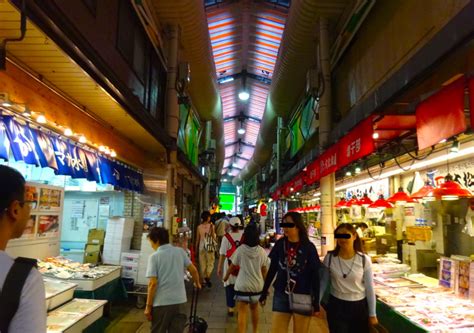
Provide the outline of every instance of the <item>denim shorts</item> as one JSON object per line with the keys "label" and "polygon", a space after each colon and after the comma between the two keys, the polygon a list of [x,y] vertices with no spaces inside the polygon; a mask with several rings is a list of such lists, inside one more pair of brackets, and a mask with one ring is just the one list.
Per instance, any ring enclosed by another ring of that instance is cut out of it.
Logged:
{"label": "denim shorts", "polygon": [[261,295],[244,296],[246,295],[236,295],[235,297],[235,301],[248,303],[250,304],[254,304],[258,303],[260,296]]}
{"label": "denim shorts", "polygon": [[293,313],[290,309],[289,301],[289,297],[286,293],[277,291],[276,290],[274,291],[273,304],[272,311],[274,312],[289,313]]}

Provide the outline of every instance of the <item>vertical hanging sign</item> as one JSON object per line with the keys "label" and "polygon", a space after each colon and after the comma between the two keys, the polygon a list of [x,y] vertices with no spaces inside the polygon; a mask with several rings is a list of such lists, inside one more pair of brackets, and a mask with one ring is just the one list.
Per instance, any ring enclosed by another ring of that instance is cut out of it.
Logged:
{"label": "vertical hanging sign", "polygon": [[338,168],[342,168],[354,161],[371,154],[375,149],[373,137],[373,124],[372,117],[368,117],[341,139],[339,143]]}
{"label": "vertical hanging sign", "polygon": [[335,144],[328,149],[322,154],[318,160],[319,160],[320,168],[320,178],[324,177],[328,175],[337,171],[338,165],[338,160],[339,144]]}

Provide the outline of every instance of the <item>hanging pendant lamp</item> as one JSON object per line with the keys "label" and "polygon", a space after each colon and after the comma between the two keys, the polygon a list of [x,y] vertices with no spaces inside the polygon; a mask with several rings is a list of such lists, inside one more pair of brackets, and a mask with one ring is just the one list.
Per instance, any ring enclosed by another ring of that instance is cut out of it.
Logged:
{"label": "hanging pendant lamp", "polygon": [[335,208],[346,208],[347,206],[347,200],[346,202],[345,198],[341,198],[339,202],[335,205]]}
{"label": "hanging pendant lamp", "polygon": [[401,187],[397,190],[399,191],[386,200],[391,203],[411,203],[416,201],[410,197],[406,192],[404,192],[402,187]]}
{"label": "hanging pendant lamp", "polygon": [[363,206],[368,206],[372,204],[373,202],[368,196],[366,192],[363,197],[359,200],[359,204]]}
{"label": "hanging pendant lamp", "polygon": [[347,200],[346,207],[359,206],[361,205],[358,199],[354,196],[348,201]]}
{"label": "hanging pendant lamp", "polygon": [[412,200],[413,199],[422,199],[426,201],[432,201],[436,200],[436,196],[435,198],[434,193],[435,188],[428,182],[426,182],[424,186],[419,190],[411,195]]}
{"label": "hanging pendant lamp", "polygon": [[380,195],[378,199],[370,205],[369,204],[368,208],[393,208],[393,206],[391,203],[384,199],[383,195]]}
{"label": "hanging pendant lamp", "polygon": [[464,188],[458,183],[454,181],[452,176],[449,174],[444,178],[444,183],[440,184],[437,188],[434,189],[434,196],[438,199],[447,201],[452,200],[457,200],[461,198],[466,198],[473,197],[473,194],[469,190]]}

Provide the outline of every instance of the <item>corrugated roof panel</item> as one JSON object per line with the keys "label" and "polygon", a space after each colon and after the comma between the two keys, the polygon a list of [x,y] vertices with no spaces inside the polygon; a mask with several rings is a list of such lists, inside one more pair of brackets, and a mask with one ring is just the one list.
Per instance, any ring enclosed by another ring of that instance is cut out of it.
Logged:
{"label": "corrugated roof panel", "polygon": [[[287,13],[286,9],[278,9],[265,4],[260,4],[248,7],[244,2],[227,2],[217,7],[209,8],[207,14],[211,45],[218,78],[235,74],[242,73],[245,69],[249,72],[271,80],[285,26]],[[246,85],[251,97],[247,102],[241,102],[237,96],[242,86],[242,80],[237,78],[231,82],[219,85],[224,119],[235,118],[224,122],[224,139],[227,146],[225,150],[226,159],[237,154],[233,160],[237,164],[237,168],[244,168],[253,154],[255,148],[244,143],[255,146],[260,128],[260,122],[252,119],[262,120],[270,86],[247,77]],[[240,126],[238,116],[242,113],[251,118],[246,120],[244,125],[246,130],[245,135],[238,135],[237,131]],[[231,165],[230,160],[225,160],[223,173],[227,172],[227,167]],[[249,29],[243,29],[244,16],[246,24],[250,24]],[[243,143],[239,145],[234,142],[240,138]],[[242,36],[244,31],[248,32],[248,36]],[[239,172],[234,169],[234,177]]]}

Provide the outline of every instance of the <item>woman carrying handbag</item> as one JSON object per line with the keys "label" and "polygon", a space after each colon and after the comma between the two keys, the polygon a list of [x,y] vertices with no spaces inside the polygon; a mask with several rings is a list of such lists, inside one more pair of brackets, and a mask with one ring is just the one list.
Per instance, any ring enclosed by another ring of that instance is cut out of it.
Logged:
{"label": "woman carrying handbag", "polygon": [[211,222],[211,215],[209,211],[204,211],[201,215],[202,223],[197,227],[196,251],[199,255],[199,263],[202,285],[211,288],[212,286],[210,279],[214,268],[215,257],[215,253],[217,250],[217,240],[215,231],[214,226]]}
{"label": "woman carrying handbag", "polygon": [[293,332],[304,333],[309,332],[311,317],[319,314],[319,270],[321,265],[316,248],[309,240],[301,215],[295,212],[288,212],[280,225],[284,232],[284,237],[277,241],[270,254],[271,263],[260,299],[260,303],[264,305],[268,294],[268,290],[275,277],[274,288],[272,326],[271,333],[288,332],[289,322],[293,317]]}

